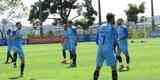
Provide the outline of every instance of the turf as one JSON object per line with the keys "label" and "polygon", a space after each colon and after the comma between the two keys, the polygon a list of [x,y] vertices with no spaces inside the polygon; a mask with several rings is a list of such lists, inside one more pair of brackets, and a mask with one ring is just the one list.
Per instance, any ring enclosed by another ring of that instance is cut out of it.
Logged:
{"label": "turf", "polygon": [[[24,46],[24,49],[26,57],[26,66],[24,78],[19,78],[16,80],[92,80],[92,76],[95,66],[96,50],[96,46],[94,42],[82,42],[84,43],[79,43],[77,51],[78,57],[78,64],[77,68],[72,69],[66,68],[70,65],[65,65],[60,63],[61,59],[62,59],[61,54],[61,45],[59,44],[50,44],[32,45],[28,45]],[[119,80],[160,80],[160,51],[159,53],[160,45],[160,39],[147,39],[145,43],[140,43],[137,39],[135,43],[130,43],[129,46],[130,54],[131,58],[131,62],[130,67],[131,65],[131,70],[128,72],[123,72],[119,73]],[[15,77],[19,75],[19,68],[15,69],[13,67],[10,63],[9,65],[4,64],[4,62],[6,55],[6,47],[1,46],[0,49],[0,80],[7,80],[17,78]],[[101,73],[100,80],[111,80],[111,77],[110,68],[104,66],[102,69]]]}

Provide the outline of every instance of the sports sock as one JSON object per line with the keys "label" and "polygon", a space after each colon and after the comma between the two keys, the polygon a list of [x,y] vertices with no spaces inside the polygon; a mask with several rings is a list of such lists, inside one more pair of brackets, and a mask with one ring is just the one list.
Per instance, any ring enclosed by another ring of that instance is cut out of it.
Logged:
{"label": "sports sock", "polygon": [[118,80],[118,75],[117,71],[112,71],[112,80]]}
{"label": "sports sock", "polygon": [[130,62],[130,58],[127,54],[126,57],[126,61],[128,65]]}
{"label": "sports sock", "polygon": [[20,73],[22,77],[23,76],[25,64],[23,62],[20,67],[21,67]]}
{"label": "sports sock", "polygon": [[63,50],[63,58],[66,59],[66,52],[67,51]]}
{"label": "sports sock", "polygon": [[94,73],[93,80],[98,80],[99,76],[99,71],[95,71]]}
{"label": "sports sock", "polygon": [[117,56],[117,61],[118,59],[119,63],[122,63],[122,57],[121,56]]}

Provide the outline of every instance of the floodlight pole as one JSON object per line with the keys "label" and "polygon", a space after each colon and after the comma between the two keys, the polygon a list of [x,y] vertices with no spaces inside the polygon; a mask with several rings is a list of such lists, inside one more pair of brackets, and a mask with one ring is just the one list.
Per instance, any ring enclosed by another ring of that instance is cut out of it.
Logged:
{"label": "floodlight pole", "polygon": [[42,25],[43,27],[42,20],[42,2],[43,1],[39,0],[40,3],[39,8],[40,12],[39,16],[40,20],[40,35],[43,36],[43,29]]}
{"label": "floodlight pole", "polygon": [[101,2],[102,1],[98,0],[98,7],[99,19],[99,25],[103,24],[102,23],[101,14]]}
{"label": "floodlight pole", "polygon": [[156,30],[155,29],[155,25],[154,12],[154,7],[153,0],[151,0],[151,10],[152,22],[152,31]]}

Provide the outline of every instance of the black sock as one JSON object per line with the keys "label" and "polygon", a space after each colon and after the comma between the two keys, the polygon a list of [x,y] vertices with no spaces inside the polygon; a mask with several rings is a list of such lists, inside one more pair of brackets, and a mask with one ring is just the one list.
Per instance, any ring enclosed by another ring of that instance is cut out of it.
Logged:
{"label": "black sock", "polygon": [[93,80],[98,80],[99,76],[99,71],[95,71],[94,74]]}
{"label": "black sock", "polygon": [[21,65],[21,69],[20,74],[23,76],[24,69],[25,65],[23,62]]}
{"label": "black sock", "polygon": [[12,61],[13,63],[13,58],[10,53],[8,55],[9,57]]}
{"label": "black sock", "polygon": [[117,56],[117,61],[118,59],[119,63],[122,63],[122,57],[121,56]]}
{"label": "black sock", "polygon": [[126,59],[127,64],[131,63],[130,62],[130,58],[127,54]]}
{"label": "black sock", "polygon": [[77,65],[76,64],[77,55],[75,54],[73,54],[73,64]]}
{"label": "black sock", "polygon": [[70,51],[70,59],[72,60],[73,59],[73,55]]}
{"label": "black sock", "polygon": [[13,55],[13,60],[15,66],[16,64],[17,58],[17,54],[16,51]]}
{"label": "black sock", "polygon": [[63,58],[66,59],[66,52],[67,51],[63,50]]}
{"label": "black sock", "polygon": [[117,71],[112,71],[112,80],[118,80],[118,75]]}
{"label": "black sock", "polygon": [[7,57],[6,62],[8,62],[9,58],[9,53],[7,53]]}

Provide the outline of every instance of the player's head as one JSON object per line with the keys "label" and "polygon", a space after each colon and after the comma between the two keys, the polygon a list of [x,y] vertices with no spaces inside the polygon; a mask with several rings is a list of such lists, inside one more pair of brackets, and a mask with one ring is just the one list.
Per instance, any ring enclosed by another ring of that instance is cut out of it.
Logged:
{"label": "player's head", "polygon": [[11,32],[11,29],[8,29],[7,32],[8,36]]}
{"label": "player's head", "polygon": [[122,25],[124,21],[122,18],[119,18],[117,21],[117,25]]}
{"label": "player's head", "polygon": [[69,27],[74,23],[72,21],[68,21],[68,27]]}
{"label": "player's head", "polygon": [[64,22],[63,27],[64,25],[64,30],[67,30],[67,26],[69,24],[66,22]]}
{"label": "player's head", "polygon": [[115,15],[111,13],[109,13],[106,15],[107,23],[114,24],[115,24]]}
{"label": "player's head", "polygon": [[21,22],[17,22],[16,25],[17,29],[21,29],[22,27],[22,26]]}

